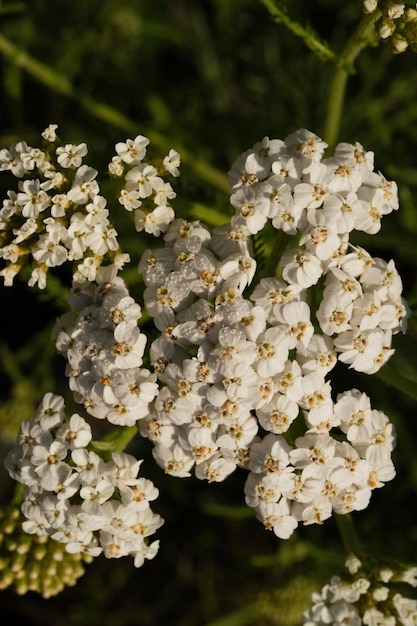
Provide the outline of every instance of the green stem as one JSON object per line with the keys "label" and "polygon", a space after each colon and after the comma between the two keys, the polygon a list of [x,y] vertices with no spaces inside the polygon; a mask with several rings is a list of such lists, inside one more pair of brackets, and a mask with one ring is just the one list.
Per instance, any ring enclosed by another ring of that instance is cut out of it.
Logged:
{"label": "green stem", "polygon": [[307,47],[308,47],[320,58],[325,61],[331,60],[335,60],[336,56],[335,52],[327,46],[327,44],[321,40],[311,27],[305,26],[289,17],[285,7],[281,6],[277,0],[260,0],[262,4],[266,7],[275,22],[284,24],[291,32],[302,39]]}
{"label": "green stem", "polygon": [[362,553],[362,549],[357,535],[354,526],[352,517],[348,513],[343,515],[335,515],[339,530],[345,549],[347,553],[352,553],[358,556]]}
{"label": "green stem", "polygon": [[324,140],[328,143],[330,149],[334,148],[337,142],[345,97],[348,77],[354,72],[354,62],[362,50],[371,43],[375,23],[382,14],[378,10],[370,14],[364,16],[355,32],[349,40],[339,57],[339,60],[335,68],[329,91],[327,110],[323,135]]}
{"label": "green stem", "polygon": [[[168,139],[156,131],[139,129],[137,123],[107,104],[96,100],[87,95],[81,94],[66,77],[62,76],[46,65],[40,62],[24,51],[20,49],[0,33],[0,52],[13,63],[27,72],[41,83],[50,89],[72,100],[95,117],[113,126],[130,133],[144,132],[153,144],[165,152],[174,147]],[[182,146],[177,145],[176,148],[180,154],[182,162],[187,164],[199,178],[225,193],[230,194],[230,187],[226,175],[202,159],[197,158]]]}

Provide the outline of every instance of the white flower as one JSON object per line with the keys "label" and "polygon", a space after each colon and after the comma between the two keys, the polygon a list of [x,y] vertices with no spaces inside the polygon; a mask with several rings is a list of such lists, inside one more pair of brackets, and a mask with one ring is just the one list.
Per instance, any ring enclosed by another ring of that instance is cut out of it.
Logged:
{"label": "white flower", "polygon": [[[99,192],[99,185],[95,179],[98,173],[98,171],[86,165],[81,165],[77,170],[74,179],[72,187],[67,193],[68,199],[75,204],[86,204],[89,200],[94,202]],[[101,202],[105,207],[106,201],[102,196]]]}
{"label": "white flower", "polygon": [[257,417],[262,427],[266,430],[276,434],[280,434],[286,432],[290,426],[297,417],[299,413],[299,406],[285,395],[276,392],[272,397],[272,399],[257,410]]}
{"label": "white flower", "polygon": [[292,471],[292,467],[288,467],[290,463],[290,457],[291,447],[281,435],[267,434],[261,442],[255,442],[250,448],[249,468],[252,472],[259,473],[266,473],[275,472],[279,473]]}
{"label": "white flower", "polygon": [[164,157],[163,161],[163,165],[167,172],[173,176],[178,177],[180,173],[179,171],[180,161],[180,156],[178,152],[171,148],[168,155]]}
{"label": "white flower", "polygon": [[337,400],[334,407],[335,414],[339,417],[341,430],[346,434],[348,440],[354,444],[357,441],[364,441],[369,440],[372,427],[372,411],[369,397],[364,393],[356,389],[352,389],[337,396]]}
{"label": "white flower", "polygon": [[321,158],[327,145],[324,141],[319,138],[316,134],[306,129],[300,129],[295,132],[287,136],[284,141],[290,152],[294,154],[299,158],[305,157],[306,160],[319,161]]}
{"label": "white flower", "polygon": [[222,457],[219,453],[216,453],[208,459],[196,465],[195,472],[196,477],[201,480],[206,480],[210,483],[215,482],[221,482],[227,478],[227,476],[234,472],[236,468],[236,463]]}
{"label": "white flower", "polygon": [[242,187],[233,193],[230,198],[230,202],[236,210],[236,214],[246,225],[251,234],[255,234],[261,230],[264,226],[268,216],[270,204],[269,196],[266,194],[262,194],[250,187]]}
{"label": "white flower", "polygon": [[178,477],[186,477],[191,475],[190,471],[195,462],[191,452],[185,451],[178,443],[169,448],[157,442],[152,452],[155,459],[160,466],[164,469],[167,474]]}
{"label": "white flower", "polygon": [[310,309],[307,303],[302,301],[293,301],[284,304],[279,307],[274,308],[274,312],[278,320],[284,324],[284,328],[289,341],[289,349],[297,348],[299,350],[304,351],[310,340],[314,332],[314,328],[310,320]]}
{"label": "white flower", "polygon": [[57,160],[60,165],[65,168],[79,168],[82,162],[82,158],[86,155],[88,151],[87,146],[85,143],[78,144],[80,145],[68,144],[61,146],[57,147],[56,152],[57,156]]}
{"label": "white flower", "polygon": [[21,207],[23,217],[28,218],[37,218],[39,214],[45,210],[51,203],[51,200],[48,194],[40,188],[40,181],[36,179],[34,180],[26,180],[21,183],[20,191],[17,195],[17,202]]}
{"label": "white flower", "polygon": [[164,183],[163,179],[158,176],[158,173],[155,167],[146,163],[142,163],[137,165],[128,171],[125,178],[126,182],[126,190],[138,190],[140,198],[145,198],[150,196],[153,192],[158,190]]}
{"label": "white flower", "polygon": [[66,422],[60,426],[56,433],[56,439],[67,445],[71,451],[77,448],[85,448],[90,442],[92,438],[92,433],[89,425],[79,414],[73,414],[68,422]]}
{"label": "white flower", "polygon": [[290,347],[292,347],[290,343],[290,337],[284,331],[277,327],[271,327],[261,334],[257,340],[257,358],[254,366],[259,376],[265,378],[279,373],[284,367],[287,360]]}
{"label": "white flower", "polygon": [[[289,235],[295,235],[299,229],[303,226],[305,209],[300,203],[296,204],[289,184],[285,182],[283,184],[281,176],[276,176],[268,179],[263,186],[263,190],[268,192],[270,200],[270,205],[269,216],[272,220],[273,227],[284,232]],[[274,163],[273,167],[278,164]]]}
{"label": "white flower", "polygon": [[126,142],[118,142],[115,147],[118,156],[122,159],[122,161],[128,164],[137,164],[141,162],[145,156],[147,147],[149,143],[149,139],[139,134],[135,139],[127,139]]}
{"label": "white flower", "polygon": [[139,191],[135,190],[129,191],[123,188],[120,193],[119,200],[120,204],[122,204],[127,211],[131,211],[140,207],[142,202],[139,198]]}
{"label": "white flower", "polygon": [[291,536],[298,525],[296,518],[291,514],[289,506],[285,498],[283,498],[278,503],[272,502],[261,502],[256,508],[257,517],[264,525],[267,530],[272,530],[277,537],[281,539],[287,539]]}
{"label": "white flower", "polygon": [[56,133],[58,126],[57,124],[49,124],[47,128],[41,133],[41,136],[47,141],[53,143],[55,142],[57,138]]}
{"label": "white flower", "polygon": [[323,266],[321,261],[313,253],[299,249],[295,249],[284,253],[280,261],[280,266],[282,269],[282,275],[284,279],[290,283],[293,283],[304,289],[316,284],[323,272]]}
{"label": "white flower", "polygon": [[62,424],[65,417],[64,406],[64,397],[49,392],[44,395],[41,403],[38,408],[36,414],[36,419],[40,421],[40,425],[43,430],[50,430]]}
{"label": "white flower", "polygon": [[32,452],[31,461],[35,468],[36,473],[40,479],[44,479],[48,477],[54,478],[59,467],[63,465],[68,451],[68,446],[58,441],[53,441],[50,445],[46,446],[42,445],[35,445]]}
{"label": "white flower", "polygon": [[142,359],[147,339],[145,334],[141,333],[137,326],[133,326],[127,322],[122,322],[115,327],[114,336],[115,342],[111,350],[112,358],[116,367],[123,369],[138,367],[142,364]]}
{"label": "white flower", "polygon": [[95,502],[99,504],[102,504],[111,498],[114,493],[114,485],[106,478],[100,478],[94,483],[90,483],[82,486],[79,492],[80,497],[84,500],[88,502]]}
{"label": "white flower", "polygon": [[337,361],[337,355],[331,338],[325,335],[313,334],[310,339],[303,353],[297,353],[297,360],[301,367],[303,374],[308,374],[317,371],[324,376],[334,367]]}
{"label": "white flower", "polygon": [[25,143],[21,141],[22,145],[16,144],[10,147],[10,151],[4,148],[0,150],[0,171],[10,170],[13,175],[19,178],[23,177],[25,175],[26,171],[20,156],[21,151],[23,151],[28,148]]}
{"label": "white flower", "polygon": [[351,326],[350,322],[353,309],[352,299],[348,293],[344,292],[340,293],[336,290],[328,291],[325,290],[319,308],[316,313],[317,318],[321,329],[326,335],[331,336],[336,333],[341,333],[350,330]]}
{"label": "white flower", "polygon": [[299,241],[300,245],[305,245],[306,249],[314,253],[321,261],[330,260],[341,244],[341,240],[337,233],[336,226],[321,212],[317,211],[308,213],[308,219],[311,226],[305,228]]}
{"label": "white flower", "polygon": [[157,236],[166,231],[170,223],[174,220],[175,214],[171,206],[161,205],[156,207],[152,212],[146,213],[140,209],[136,209],[134,212],[135,227],[138,232],[144,230],[148,233]]}
{"label": "white flower", "polygon": [[251,298],[256,304],[264,309],[268,317],[268,321],[272,323],[276,320],[275,306],[279,307],[285,303],[299,298],[301,288],[296,285],[290,285],[272,277],[270,278],[262,278],[253,291]]}

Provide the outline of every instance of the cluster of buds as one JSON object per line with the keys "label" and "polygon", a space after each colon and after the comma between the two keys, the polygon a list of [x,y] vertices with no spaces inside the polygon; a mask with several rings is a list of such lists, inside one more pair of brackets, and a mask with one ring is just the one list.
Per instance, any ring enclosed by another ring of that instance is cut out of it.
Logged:
{"label": "cluster of buds", "polygon": [[30,535],[22,530],[22,524],[25,519],[18,506],[11,505],[0,508],[0,589],[13,588],[20,596],[32,590],[40,594],[46,599],[58,594],[66,587],[75,585],[78,579],[83,575],[85,570],[84,565],[92,561],[92,557],[86,554],[78,553],[71,554],[65,550],[65,545],[55,541],[46,535]]}
{"label": "cluster of buds", "polygon": [[319,626],[344,624],[374,626],[413,626],[417,619],[417,600],[410,596],[410,587],[414,590],[417,586],[417,568],[388,564],[374,564],[368,565],[364,563],[354,555],[350,555],[346,562],[347,573],[343,577],[335,576],[322,588],[321,592],[315,592],[312,596],[313,605],[303,613],[303,626]]}
{"label": "cluster of buds", "polygon": [[403,3],[399,3],[392,0],[362,0],[362,8],[365,14],[370,14],[377,11],[381,14],[375,24],[377,34],[379,38],[388,42],[393,52],[397,54],[404,52],[409,46],[415,52],[417,52],[417,8],[408,7]]}

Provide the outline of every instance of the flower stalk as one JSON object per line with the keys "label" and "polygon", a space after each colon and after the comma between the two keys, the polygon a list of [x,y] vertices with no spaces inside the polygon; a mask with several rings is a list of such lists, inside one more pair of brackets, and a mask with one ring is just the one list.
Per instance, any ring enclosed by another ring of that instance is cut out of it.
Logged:
{"label": "flower stalk", "polygon": [[330,87],[323,136],[325,140],[329,145],[329,150],[333,149],[337,142],[346,92],[347,84],[349,76],[354,72],[354,63],[361,51],[372,42],[375,23],[381,16],[381,12],[377,10],[372,13],[364,16],[355,32],[347,43],[338,60],[334,71]]}

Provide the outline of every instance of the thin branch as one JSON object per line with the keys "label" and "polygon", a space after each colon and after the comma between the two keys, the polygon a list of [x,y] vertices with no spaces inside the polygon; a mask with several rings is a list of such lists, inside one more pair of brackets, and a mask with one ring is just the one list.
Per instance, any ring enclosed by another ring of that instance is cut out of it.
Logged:
{"label": "thin branch", "polygon": [[308,25],[304,26],[298,22],[289,17],[285,8],[275,0],[260,0],[268,10],[275,22],[284,24],[291,32],[302,39],[307,47],[313,51],[320,59],[325,61],[332,60],[336,60],[336,54],[326,43],[322,41],[316,32]]}

